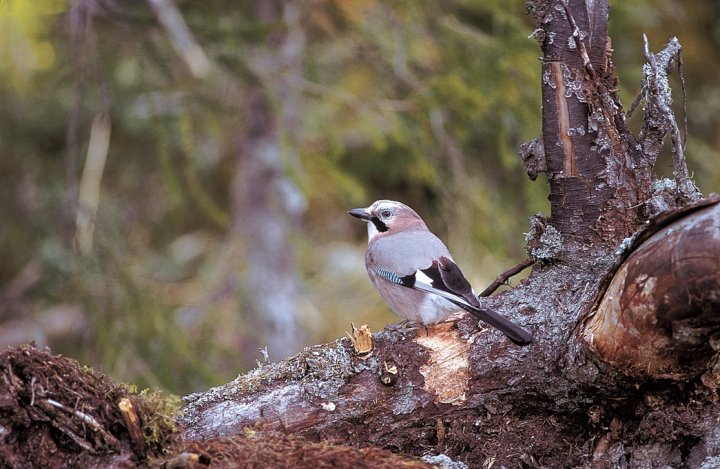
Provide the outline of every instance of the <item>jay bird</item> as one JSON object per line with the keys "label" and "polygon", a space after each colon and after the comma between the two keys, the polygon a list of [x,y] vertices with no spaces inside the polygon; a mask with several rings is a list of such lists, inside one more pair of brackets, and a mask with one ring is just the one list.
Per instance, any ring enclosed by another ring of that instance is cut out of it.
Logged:
{"label": "jay bird", "polygon": [[368,244],[365,260],[367,272],[373,285],[393,311],[404,319],[419,322],[425,325],[441,322],[460,308],[472,314],[482,321],[498,329],[517,345],[527,345],[533,341],[532,336],[526,331],[492,310],[482,308],[471,286],[451,257],[448,249],[441,240],[434,235],[415,211],[403,203],[387,200],[378,200],[368,207],[349,210],[349,214],[367,222],[368,232]]}

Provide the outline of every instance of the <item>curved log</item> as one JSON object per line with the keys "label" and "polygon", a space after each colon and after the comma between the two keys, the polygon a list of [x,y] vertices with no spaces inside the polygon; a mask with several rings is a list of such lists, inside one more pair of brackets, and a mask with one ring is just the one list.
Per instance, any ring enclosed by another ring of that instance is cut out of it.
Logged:
{"label": "curved log", "polygon": [[[434,415],[446,415],[449,407],[458,411],[472,409],[482,400],[489,399],[495,390],[502,390],[513,380],[519,367],[509,365],[504,373],[489,365],[480,375],[470,358],[473,345],[492,342],[494,346],[483,346],[486,364],[491,362],[490,354],[500,356],[503,363],[522,361],[529,353],[529,348],[517,347],[491,330],[482,330],[466,338],[454,321],[410,331],[381,332],[373,336],[374,350],[367,355],[355,353],[346,338],[325,346],[315,346],[281,363],[264,365],[228,384],[203,393],[186,397],[187,405],[182,419],[185,427],[185,439],[203,439],[218,436],[241,434],[244,427],[258,425],[266,428],[294,433],[325,434],[328,430],[333,434],[363,434],[370,443],[388,445],[393,433],[393,424],[403,421],[405,426],[425,420]],[[355,421],[365,422],[365,428],[356,427]],[[402,432],[397,431],[398,442]],[[368,420],[378,420],[374,425]]]}
{"label": "curved log", "polygon": [[[695,377],[708,370],[708,361],[716,355],[718,345],[714,340],[720,331],[720,203],[701,209],[662,228],[633,251],[616,272],[594,313],[586,322],[581,334],[582,338],[600,359],[610,364],[629,376],[683,380]],[[717,373],[711,372],[702,379],[708,387],[718,388]]]}

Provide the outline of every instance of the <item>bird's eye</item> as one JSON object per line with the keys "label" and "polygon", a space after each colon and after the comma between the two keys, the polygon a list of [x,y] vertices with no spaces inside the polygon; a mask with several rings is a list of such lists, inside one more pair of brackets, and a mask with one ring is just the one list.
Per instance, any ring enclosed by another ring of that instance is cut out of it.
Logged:
{"label": "bird's eye", "polygon": [[387,209],[383,210],[382,210],[380,214],[382,218],[384,218],[386,219],[391,217],[392,215],[392,211]]}

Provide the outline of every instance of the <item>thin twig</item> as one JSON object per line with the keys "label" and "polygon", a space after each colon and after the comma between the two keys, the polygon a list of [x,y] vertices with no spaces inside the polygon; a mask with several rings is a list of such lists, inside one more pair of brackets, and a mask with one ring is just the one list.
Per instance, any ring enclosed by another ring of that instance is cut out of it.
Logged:
{"label": "thin twig", "polygon": [[477,296],[484,297],[489,296],[502,285],[506,283],[510,277],[511,277],[531,266],[536,262],[532,259],[528,258],[519,263],[503,272],[482,292]]}
{"label": "thin twig", "polygon": [[683,70],[683,62],[680,48],[677,53],[678,65],[678,72],[683,98],[683,123],[684,127],[683,132],[683,150],[685,150],[687,146],[688,130],[687,105],[687,95]]}
{"label": "thin twig", "polygon": [[574,18],[565,0],[560,0],[566,14],[567,19],[572,29],[572,35],[585,69],[589,77],[596,85],[597,90],[596,92],[604,109],[603,111],[607,119],[616,114],[618,107],[610,95],[604,81],[598,78],[593,66],[587,49],[580,35],[580,31]]}
{"label": "thin twig", "polygon": [[565,11],[568,20],[572,29],[572,35],[578,50],[583,61],[583,65],[587,71],[590,77],[594,79],[596,75],[590,59],[589,54],[584,44],[581,39],[579,29],[571,12],[565,0],[562,0],[561,3]]}
{"label": "thin twig", "polygon": [[85,413],[78,410],[74,410],[57,401],[53,399],[46,399],[46,402],[50,405],[64,411],[65,412],[74,415],[79,418],[85,423],[95,430],[101,429],[100,425],[95,418]]}
{"label": "thin twig", "polygon": [[88,414],[78,410],[72,409],[53,399],[46,399],[45,402],[50,405],[78,418],[84,423],[90,426],[93,430],[101,435],[107,443],[116,448],[119,447],[119,441],[105,430],[95,418]]}
{"label": "thin twig", "polygon": [[[671,140],[673,145],[673,152],[675,156],[675,168],[674,172],[677,179],[683,180],[688,178],[688,174],[680,131],[673,112],[669,105],[669,96],[665,90],[660,90],[660,72],[655,54],[651,54],[649,46],[649,42],[646,34],[643,34],[644,48],[644,54],[652,72],[650,78],[652,82],[647,85],[652,87],[656,97],[656,104],[659,110],[670,125]],[[662,74],[666,76],[667,72],[666,67],[670,66],[671,58],[675,56],[680,47],[679,43],[676,38],[671,38],[666,48],[657,55],[663,54]]]}
{"label": "thin twig", "polygon": [[196,78],[203,78],[208,72],[210,68],[210,61],[201,46],[197,43],[179,10],[172,0],[147,0],[150,6],[161,24],[167,32],[173,46],[178,54],[185,63],[193,76]]}
{"label": "thin twig", "polygon": [[[649,43],[647,35],[643,34],[644,48],[644,54],[647,60],[649,69],[646,79],[648,107],[649,111],[658,113],[665,122],[661,124],[662,136],[666,132],[670,132],[674,161],[674,169],[673,173],[678,187],[678,192],[680,196],[688,201],[698,200],[702,195],[689,176],[684,150],[683,139],[674,114],[670,106],[671,100],[670,90],[667,84],[667,76],[671,70],[675,59],[678,58],[678,66],[679,68],[681,46],[677,38],[673,37],[662,51],[656,54],[650,52]],[[655,111],[649,110],[654,107]]]}
{"label": "thin twig", "polygon": [[30,388],[31,386],[31,399],[30,406],[34,406],[35,402],[35,388],[36,378],[34,375],[31,379]]}
{"label": "thin twig", "polygon": [[83,449],[91,454],[95,454],[96,450],[91,443],[87,441],[70,428],[59,421],[59,419],[56,415],[55,406],[49,403],[49,400],[40,400],[37,406],[32,407],[30,410],[36,418],[40,418],[42,421],[47,422],[65,435]]}
{"label": "thin twig", "polygon": [[632,114],[636,109],[642,100],[643,96],[643,94],[642,90],[641,90],[637,97],[634,100],[628,110],[625,114],[625,118],[628,119],[630,118]]}

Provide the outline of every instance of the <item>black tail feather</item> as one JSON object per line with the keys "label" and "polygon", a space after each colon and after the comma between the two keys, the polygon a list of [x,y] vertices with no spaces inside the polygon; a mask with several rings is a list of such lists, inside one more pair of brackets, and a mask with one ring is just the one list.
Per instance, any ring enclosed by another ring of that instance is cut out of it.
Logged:
{"label": "black tail feather", "polygon": [[455,303],[460,307],[474,315],[478,319],[496,328],[515,344],[523,346],[534,342],[533,336],[519,326],[513,323],[493,310],[475,308],[459,303]]}

